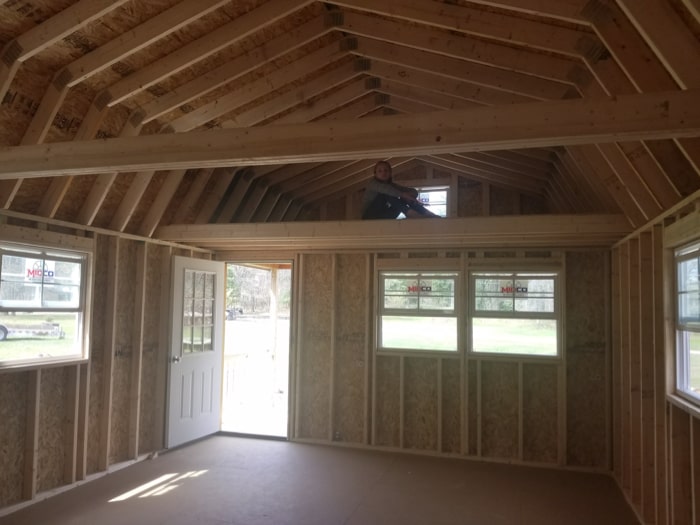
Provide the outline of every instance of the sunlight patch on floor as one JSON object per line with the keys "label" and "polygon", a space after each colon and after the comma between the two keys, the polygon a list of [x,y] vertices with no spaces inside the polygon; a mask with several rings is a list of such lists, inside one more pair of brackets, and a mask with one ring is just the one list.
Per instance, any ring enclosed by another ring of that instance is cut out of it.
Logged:
{"label": "sunlight patch on floor", "polygon": [[182,481],[186,479],[195,478],[205,474],[209,470],[201,470],[199,471],[190,471],[184,474],[172,473],[163,475],[153,480],[131,490],[126,492],[121,495],[109,500],[110,503],[124,501],[137,496],[140,498],[155,496],[159,496],[169,492],[180,486]]}

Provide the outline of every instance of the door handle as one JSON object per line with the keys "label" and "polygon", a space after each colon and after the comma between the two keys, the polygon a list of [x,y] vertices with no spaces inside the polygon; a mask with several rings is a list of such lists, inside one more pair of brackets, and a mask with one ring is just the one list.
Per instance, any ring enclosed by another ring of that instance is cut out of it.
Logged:
{"label": "door handle", "polygon": [[179,356],[172,356],[171,358],[171,362],[174,363],[179,363],[181,361],[181,357]]}

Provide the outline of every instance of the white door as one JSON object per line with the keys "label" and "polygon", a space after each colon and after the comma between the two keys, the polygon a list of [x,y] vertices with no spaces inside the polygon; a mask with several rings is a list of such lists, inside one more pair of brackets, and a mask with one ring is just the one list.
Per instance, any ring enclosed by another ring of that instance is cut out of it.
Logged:
{"label": "white door", "polygon": [[166,447],[170,448],[216,432],[220,429],[221,385],[223,354],[224,283],[224,263],[176,256],[173,259],[172,290],[172,324],[169,372],[169,404],[166,429]]}

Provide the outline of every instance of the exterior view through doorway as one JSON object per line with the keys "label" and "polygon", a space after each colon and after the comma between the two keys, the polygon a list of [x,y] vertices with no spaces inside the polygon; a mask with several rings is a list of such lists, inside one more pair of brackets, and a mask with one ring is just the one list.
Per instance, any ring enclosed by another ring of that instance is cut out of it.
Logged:
{"label": "exterior view through doorway", "polygon": [[222,412],[222,430],[235,433],[286,438],[288,434],[288,411],[290,322],[292,262],[260,263],[226,263],[226,304]]}

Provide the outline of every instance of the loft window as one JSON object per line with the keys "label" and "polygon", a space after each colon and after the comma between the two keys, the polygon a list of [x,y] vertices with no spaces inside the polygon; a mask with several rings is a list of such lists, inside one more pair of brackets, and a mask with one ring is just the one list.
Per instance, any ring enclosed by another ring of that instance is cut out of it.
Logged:
{"label": "loft window", "polygon": [[447,210],[448,188],[445,186],[440,186],[438,187],[421,187],[417,188],[418,194],[418,201],[433,213],[442,217],[447,217]]}

